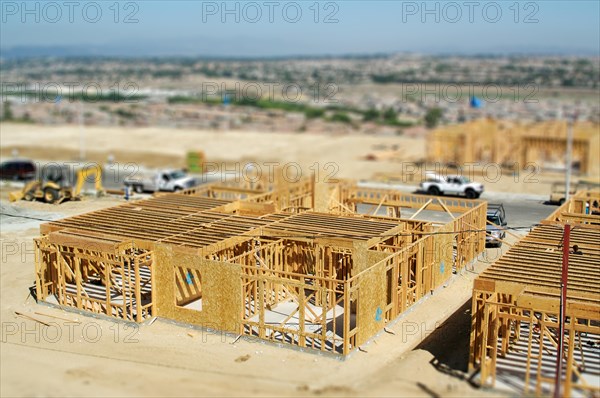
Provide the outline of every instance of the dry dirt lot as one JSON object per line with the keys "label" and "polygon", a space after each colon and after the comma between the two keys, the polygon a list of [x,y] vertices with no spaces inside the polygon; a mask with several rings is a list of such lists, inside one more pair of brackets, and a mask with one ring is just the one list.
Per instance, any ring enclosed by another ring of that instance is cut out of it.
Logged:
{"label": "dry dirt lot", "polygon": [[[354,135],[340,135],[336,136],[319,134],[267,133],[248,131],[214,131],[156,128],[131,128],[97,127],[84,127],[85,145],[92,155],[101,156],[97,161],[105,161],[109,154],[113,154],[118,162],[154,162],[157,156],[171,162],[178,158],[183,163],[186,152],[192,150],[203,150],[208,161],[223,162],[242,162],[252,160],[260,162],[298,162],[306,173],[316,161],[323,165],[328,162],[335,162],[339,167],[339,176],[347,178],[369,178],[373,168],[383,172],[390,164],[375,162],[361,161],[360,158],[371,152],[374,145],[397,145],[405,151],[408,159],[423,157],[425,152],[424,140],[412,138]],[[32,157],[54,156],[56,160],[72,160],[64,158],[78,156],[80,141],[78,126],[55,126],[0,124],[3,156],[10,155],[11,148],[18,147],[22,156],[27,156],[27,149],[31,148]]]}
{"label": "dry dirt lot", "polygon": [[[37,236],[40,222],[90,211],[118,203],[120,199],[108,198],[64,203],[59,206],[22,202],[16,207],[8,205],[6,188],[2,191],[0,311],[2,338],[0,345],[1,374],[0,396],[353,396],[495,396],[497,392],[476,389],[465,379],[468,348],[470,298],[473,278],[489,263],[480,261],[474,269],[455,276],[451,282],[391,325],[362,350],[344,360],[251,341],[177,325],[161,320],[138,327],[65,311],[37,303],[27,294],[34,281],[34,261],[32,239]],[[218,132],[143,128],[135,129],[84,127],[88,159],[101,162],[113,153],[117,162],[139,162],[151,166],[177,165],[188,150],[203,150],[211,161],[298,162],[306,170],[317,161],[322,168],[327,161],[339,165],[337,176],[345,178],[369,178],[375,173],[393,171],[399,167],[398,160],[415,160],[425,156],[425,141],[421,138],[370,136],[327,136],[312,134],[284,134],[249,132]],[[47,160],[70,160],[78,157],[79,129],[73,126],[53,127],[31,125],[1,124],[2,157],[10,156],[13,148],[19,148],[20,155]],[[380,149],[395,147],[395,160],[365,161],[361,158]],[[27,316],[43,321],[45,326]]]}
{"label": "dry dirt lot", "polygon": [[[182,167],[185,163],[185,156],[188,151],[203,151],[208,162],[213,162],[215,167],[232,171],[244,171],[249,162],[256,162],[262,172],[268,173],[272,162],[289,166],[288,171],[291,179],[298,177],[296,164],[301,167],[302,176],[315,172],[320,179],[335,177],[357,179],[371,179],[374,175],[382,173],[396,175],[413,168],[412,162],[424,159],[426,155],[426,140],[423,136],[343,135],[308,133],[269,133],[249,131],[216,131],[158,128],[128,128],[87,126],[83,130],[85,138],[86,160],[103,163],[111,156],[121,165],[129,162],[148,167]],[[6,160],[16,149],[19,155],[37,160],[70,161],[79,159],[80,129],[76,126],[50,126],[1,123],[0,128],[1,157]],[[485,176],[473,174],[472,179],[484,183],[486,192],[504,192],[549,195],[552,182],[562,179],[563,175],[541,175],[532,170],[525,170],[515,174],[499,170],[495,167],[487,167]],[[402,181],[416,187],[425,174],[424,169],[415,172],[414,182],[407,178]],[[450,174],[454,171],[442,167],[431,166],[433,170]]]}

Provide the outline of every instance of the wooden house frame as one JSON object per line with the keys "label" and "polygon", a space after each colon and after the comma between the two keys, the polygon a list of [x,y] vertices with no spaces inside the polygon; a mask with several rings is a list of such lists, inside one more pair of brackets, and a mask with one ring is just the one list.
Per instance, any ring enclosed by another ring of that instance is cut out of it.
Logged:
{"label": "wooden house frame", "polygon": [[[155,316],[214,330],[255,337],[280,344],[346,355],[371,339],[386,325],[474,260],[484,250],[486,202],[457,199],[445,199],[399,193],[391,190],[365,190],[348,181],[331,184],[319,184],[309,178],[300,182],[237,188],[232,184],[210,184],[179,193],[166,194],[43,224],[40,237],[36,239],[36,288],[38,301],[56,296],[59,305],[139,323]],[[443,211],[451,221],[439,223],[401,217],[402,208]],[[390,216],[357,213],[356,206],[378,201],[380,207],[396,208]]]}
{"label": "wooden house frame", "polygon": [[[523,170],[531,167],[542,168],[546,166],[564,168],[564,163],[567,144],[567,121],[549,121],[533,123],[521,123],[503,120],[479,119],[465,123],[441,127],[432,132],[427,139],[427,162],[431,164],[442,163],[462,166],[473,165],[482,167],[489,163]],[[580,174],[595,176],[600,175],[600,125],[588,122],[577,122],[573,128],[573,162],[577,164]]]}
{"label": "wooden house frame", "polygon": [[563,230],[565,223],[571,224],[570,246],[578,245],[580,253],[570,255],[564,345],[564,361],[561,382],[563,396],[584,395],[596,396],[600,391],[600,359],[597,349],[600,337],[600,215],[594,213],[600,201],[600,193],[584,192],[572,198],[535,227],[496,262],[475,280],[473,289],[470,367],[472,371],[479,370],[481,385],[497,385],[499,379],[520,384],[524,394],[550,395],[554,390],[557,350]]}

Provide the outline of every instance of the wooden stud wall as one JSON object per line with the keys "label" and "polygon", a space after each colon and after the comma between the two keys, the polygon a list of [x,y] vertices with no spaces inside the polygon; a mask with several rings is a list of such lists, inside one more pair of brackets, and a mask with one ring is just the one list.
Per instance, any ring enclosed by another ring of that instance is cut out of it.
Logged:
{"label": "wooden stud wall", "polygon": [[60,305],[74,307],[78,309],[137,322],[141,322],[149,317],[152,310],[152,289],[154,277],[154,267],[152,263],[152,253],[135,248],[131,245],[103,240],[97,240],[61,232],[48,235],[36,240],[36,292],[38,299],[44,299],[50,294],[55,294]]}
{"label": "wooden stud wall", "polygon": [[470,370],[480,370],[481,384],[494,385],[496,381],[498,361],[516,352],[514,346],[526,347],[527,351],[522,363],[524,393],[534,393],[538,395],[550,395],[554,388],[554,373],[543,370],[549,366],[552,370],[556,359],[561,270],[562,266],[562,239],[565,222],[572,224],[571,245],[578,245],[582,254],[570,254],[569,259],[569,271],[566,312],[567,319],[564,352],[563,394],[568,397],[573,394],[592,395],[600,393],[600,386],[588,380],[598,380],[597,368],[600,364],[597,354],[591,354],[593,363],[585,363],[586,359],[590,361],[589,347],[582,343],[582,338],[598,340],[600,333],[600,215],[588,214],[590,209],[587,205],[598,199],[598,193],[584,192],[571,199],[508,250],[502,257],[475,280],[473,291],[470,362]]}

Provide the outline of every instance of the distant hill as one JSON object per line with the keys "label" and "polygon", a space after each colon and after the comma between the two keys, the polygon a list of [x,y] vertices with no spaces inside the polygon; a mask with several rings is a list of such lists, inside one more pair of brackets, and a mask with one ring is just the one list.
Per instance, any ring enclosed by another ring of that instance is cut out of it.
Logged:
{"label": "distant hill", "polygon": [[551,46],[544,48],[497,48],[491,52],[487,50],[451,51],[445,50],[439,51],[425,48],[419,51],[380,53],[341,53],[337,54],[329,53],[313,54],[300,52],[296,53],[286,53],[276,50],[271,54],[264,54],[264,48],[282,48],[272,44],[282,44],[269,41],[258,41],[245,46],[243,51],[237,51],[237,39],[196,39],[180,40],[173,42],[169,40],[150,43],[114,43],[86,45],[43,46],[33,45],[6,47],[0,48],[0,59],[11,59],[49,57],[115,57],[119,58],[154,57],[192,57],[222,59],[254,59],[343,58],[366,59],[383,58],[396,54],[415,54],[445,56],[481,57],[485,58],[510,55],[521,56],[598,56],[597,51],[592,51],[582,48],[574,48],[565,49]]}

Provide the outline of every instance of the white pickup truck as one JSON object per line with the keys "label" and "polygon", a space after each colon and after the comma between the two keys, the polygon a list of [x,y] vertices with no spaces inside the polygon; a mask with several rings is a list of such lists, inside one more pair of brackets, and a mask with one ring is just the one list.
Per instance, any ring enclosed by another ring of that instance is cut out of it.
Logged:
{"label": "white pickup truck", "polygon": [[195,179],[191,177],[181,170],[160,170],[158,171],[148,171],[136,173],[136,175],[130,178],[125,179],[124,183],[126,187],[130,187],[137,193],[149,192],[166,191],[174,192],[186,189],[195,186]]}
{"label": "white pickup truck", "polygon": [[437,196],[444,195],[463,195],[471,199],[476,199],[483,193],[484,189],[483,184],[472,182],[467,178],[463,176],[455,175],[443,176],[436,174],[427,174],[425,179],[422,183],[421,181],[419,190],[428,194]]}

